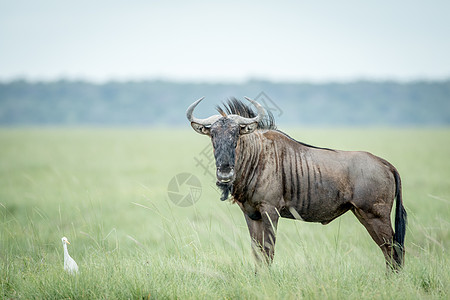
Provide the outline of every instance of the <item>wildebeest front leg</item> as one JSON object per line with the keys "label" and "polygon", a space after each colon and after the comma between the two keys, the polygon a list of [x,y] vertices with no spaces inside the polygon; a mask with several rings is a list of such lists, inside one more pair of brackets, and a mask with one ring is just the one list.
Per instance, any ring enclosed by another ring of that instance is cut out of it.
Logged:
{"label": "wildebeest front leg", "polygon": [[273,261],[275,244],[276,240],[276,233],[277,225],[279,217],[275,210],[273,211],[265,211],[261,213],[261,218],[257,220],[253,220],[244,212],[245,217],[249,230],[253,252],[258,264],[264,263],[269,264]]}

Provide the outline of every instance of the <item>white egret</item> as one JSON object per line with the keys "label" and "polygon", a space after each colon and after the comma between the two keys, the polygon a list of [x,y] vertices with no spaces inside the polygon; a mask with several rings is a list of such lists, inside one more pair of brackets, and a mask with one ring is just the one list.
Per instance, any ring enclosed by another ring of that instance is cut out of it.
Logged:
{"label": "white egret", "polygon": [[71,244],[70,243],[66,237],[63,237],[62,240],[64,251],[64,270],[71,274],[79,273],[78,272],[78,266],[74,259],[69,255],[67,247],[67,244]]}

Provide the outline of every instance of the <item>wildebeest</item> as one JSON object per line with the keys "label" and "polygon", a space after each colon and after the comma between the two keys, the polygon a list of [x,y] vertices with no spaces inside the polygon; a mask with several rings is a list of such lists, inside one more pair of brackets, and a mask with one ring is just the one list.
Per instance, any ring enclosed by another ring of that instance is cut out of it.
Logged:
{"label": "wildebeest", "polygon": [[[395,167],[385,160],[367,152],[351,151],[342,151],[311,146],[295,140],[284,133],[276,129],[272,114],[266,113],[263,107],[255,101],[247,98],[257,109],[257,114],[248,106],[236,99],[231,99],[223,108],[217,107],[220,114],[203,119],[193,117],[193,111],[203,98],[189,105],[186,114],[195,132],[210,136],[215,155],[217,184],[222,190],[221,200],[227,199],[230,193],[243,212],[250,232],[253,251],[259,262],[264,261],[270,264],[273,261],[277,224],[280,217],[326,224],[350,210],[365,227],[373,239],[383,252],[387,266],[395,270],[401,268],[405,251],[404,242],[407,216],[402,201],[401,177]],[[390,215],[394,200],[396,198],[395,225],[395,234],[391,224]]]}

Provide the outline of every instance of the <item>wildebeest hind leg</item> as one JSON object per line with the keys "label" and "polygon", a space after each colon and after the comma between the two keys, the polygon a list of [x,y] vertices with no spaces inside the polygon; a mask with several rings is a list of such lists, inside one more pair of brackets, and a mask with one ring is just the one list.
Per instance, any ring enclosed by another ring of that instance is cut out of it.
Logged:
{"label": "wildebeest hind leg", "polygon": [[361,209],[357,208],[353,208],[352,211],[358,219],[365,227],[373,239],[377,244],[380,248],[385,258],[387,268],[390,268],[394,270],[398,270],[398,266],[393,259],[393,238],[394,232],[391,223],[389,215],[385,216],[377,216],[371,213],[367,213]]}

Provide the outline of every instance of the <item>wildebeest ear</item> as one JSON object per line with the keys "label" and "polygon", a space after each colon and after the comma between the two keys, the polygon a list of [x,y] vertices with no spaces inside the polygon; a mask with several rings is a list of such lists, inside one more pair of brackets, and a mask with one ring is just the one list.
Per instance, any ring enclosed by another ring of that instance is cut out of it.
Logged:
{"label": "wildebeest ear", "polygon": [[210,135],[210,128],[203,125],[197,123],[191,122],[191,125],[192,127],[197,133],[205,135]]}
{"label": "wildebeest ear", "polygon": [[258,124],[256,123],[258,122],[256,122],[246,125],[241,125],[240,134],[246,134],[251,133],[256,129]]}

